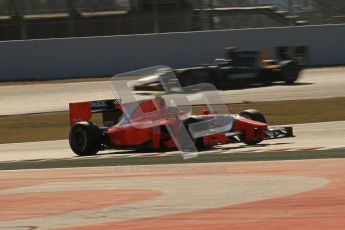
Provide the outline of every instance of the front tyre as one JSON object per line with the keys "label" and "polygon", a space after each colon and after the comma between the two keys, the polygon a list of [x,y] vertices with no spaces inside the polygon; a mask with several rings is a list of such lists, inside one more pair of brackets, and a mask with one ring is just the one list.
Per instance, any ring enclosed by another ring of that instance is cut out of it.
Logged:
{"label": "front tyre", "polygon": [[210,82],[211,77],[211,73],[208,69],[204,68],[197,68],[195,69],[188,69],[183,71],[177,72],[176,73],[177,78],[179,81],[182,87],[185,87],[194,85],[202,83],[206,83]]}
{"label": "front tyre", "polygon": [[101,132],[99,128],[97,126],[90,122],[80,122],[76,124],[75,124],[73,128],[71,130],[69,136],[69,144],[73,152],[79,156],[87,156],[94,155],[100,150],[101,144]]}
{"label": "front tyre", "polygon": [[[240,113],[240,116],[244,117],[248,119],[263,123],[267,124],[267,123],[266,119],[262,113],[257,110],[253,109],[247,109],[249,110],[244,110],[244,111]],[[246,141],[244,137],[240,137],[240,140],[244,143],[248,145],[254,145],[259,143],[263,141],[263,139],[247,140]]]}
{"label": "front tyre", "polygon": [[255,109],[247,109],[249,110],[245,110],[240,113],[240,116],[244,117],[248,119],[263,123],[267,123],[267,121],[263,114],[259,111]]}

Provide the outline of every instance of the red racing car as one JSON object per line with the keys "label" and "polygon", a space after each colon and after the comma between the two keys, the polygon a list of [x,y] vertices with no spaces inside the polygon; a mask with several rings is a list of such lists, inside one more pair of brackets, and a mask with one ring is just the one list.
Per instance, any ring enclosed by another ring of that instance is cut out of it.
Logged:
{"label": "red racing car", "polygon": [[[191,115],[182,111],[172,106],[166,106],[165,101],[162,97],[155,97],[157,98],[122,104],[120,99],[70,103],[70,122],[71,128],[69,136],[69,143],[71,148],[74,153],[80,156],[94,155],[99,151],[107,149],[152,149],[154,152],[162,149],[168,149],[186,147],[182,142],[189,139],[193,142],[194,146],[198,149],[219,145],[241,142],[250,145],[257,144],[266,139],[293,137],[292,127],[268,128],[266,120],[263,114],[256,110],[245,110],[238,115],[228,114],[211,114],[208,110],[204,110],[202,115]],[[221,131],[217,132],[215,128],[210,125],[213,122],[207,123],[208,129],[196,135],[192,132],[191,127],[196,124],[209,121],[224,120],[225,117],[227,122]],[[100,127],[93,122],[92,113],[102,113],[103,123]]]}

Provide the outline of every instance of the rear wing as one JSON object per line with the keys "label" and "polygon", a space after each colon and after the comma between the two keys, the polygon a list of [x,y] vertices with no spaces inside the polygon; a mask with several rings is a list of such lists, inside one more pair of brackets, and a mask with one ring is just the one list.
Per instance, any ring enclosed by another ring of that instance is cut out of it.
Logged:
{"label": "rear wing", "polygon": [[72,128],[77,122],[84,121],[91,121],[93,113],[102,113],[103,123],[104,126],[112,126],[116,124],[122,114],[122,110],[120,109],[121,99],[110,99],[106,100],[99,100],[93,101],[79,102],[69,103],[70,124]]}

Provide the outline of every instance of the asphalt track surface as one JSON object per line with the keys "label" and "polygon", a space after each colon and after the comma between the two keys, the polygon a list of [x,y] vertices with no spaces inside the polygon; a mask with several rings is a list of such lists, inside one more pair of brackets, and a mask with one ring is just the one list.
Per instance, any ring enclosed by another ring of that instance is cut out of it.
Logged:
{"label": "asphalt track surface", "polygon": [[[111,87],[109,82],[99,81],[101,82],[86,82],[55,84],[43,84],[7,86],[0,86],[0,114],[5,115],[27,113],[60,111],[67,109],[68,102],[112,98],[112,94]],[[279,84],[268,87],[261,87],[238,90],[219,91],[225,102],[239,102],[245,100],[260,101],[317,98],[328,98],[332,97],[345,96],[345,68],[341,67],[334,68],[325,68],[304,70],[297,84],[291,86]],[[249,147],[242,144],[233,144],[219,147],[216,151],[224,153],[231,152],[256,151],[278,151],[283,150],[288,151],[310,149],[345,148],[345,121],[339,122],[331,122],[312,124],[293,125],[296,137],[294,138],[265,141],[259,146]],[[67,140],[35,142],[28,143],[0,144],[0,161],[5,162],[9,161],[28,160],[55,159],[63,159],[75,157],[69,148]],[[97,157],[120,156],[164,155],[173,154],[178,154],[177,152],[159,153],[136,153],[119,151],[108,151],[97,156]]]}
{"label": "asphalt track surface", "polygon": [[73,230],[138,229],[142,230],[163,229],[172,230],[209,229],[224,230],[231,229],[286,230],[290,229],[337,230],[344,229],[345,223],[345,159],[326,159],[320,160],[221,163],[147,166],[134,166],[57,169],[3,171],[0,175],[0,229],[36,230],[47,229]]}
{"label": "asphalt track surface", "polygon": [[[341,148],[345,148],[345,121],[340,121],[336,122],[329,122],[291,125],[293,126],[296,137],[292,138],[267,140],[256,146],[248,146],[241,143],[235,144],[230,144],[216,147],[216,149],[198,153],[200,154],[213,152],[218,153],[250,152],[271,151],[318,150]],[[3,162],[29,160],[65,159],[72,159],[76,157],[69,147],[67,140],[60,140],[56,141],[33,142],[25,143],[0,144],[0,161]],[[163,156],[180,154],[179,152],[155,153],[134,153],[130,151],[120,151],[110,150],[112,151],[101,152],[97,155],[91,157],[124,157],[147,156]]]}
{"label": "asphalt track surface", "polygon": [[[139,229],[143,230],[162,229],[202,229],[231,229],[286,230],[291,229],[336,230],[345,228],[345,159],[227,163],[108,167],[61,169],[27,170],[2,171],[0,175],[0,229],[62,229],[66,230],[111,229]],[[104,82],[36,85],[28,87],[0,86],[0,100],[1,115],[14,114],[65,110],[69,101],[89,100],[111,98],[111,92],[104,91]],[[308,70],[304,73],[300,83],[294,86],[275,85],[271,87],[246,89],[242,91],[223,91],[223,95],[231,97],[231,103],[237,100],[274,100],[320,98],[344,96],[345,85],[342,68]],[[293,125],[297,137],[293,138],[264,141],[261,145],[250,147],[239,144],[223,146],[216,150],[221,153],[248,151],[290,151],[302,149],[328,149],[345,147],[345,121]],[[56,141],[0,145],[0,161],[33,160],[63,158],[74,158],[66,140]],[[131,152],[119,153],[110,152],[96,157],[133,156]],[[85,91],[78,89],[85,84],[89,88]],[[156,155],[179,154],[173,153],[151,153]]]}
{"label": "asphalt track surface", "polygon": [[[8,115],[47,112],[67,111],[69,102],[109,99],[114,98],[109,81],[100,81],[98,82],[89,82],[45,84],[22,85],[0,86],[0,115]],[[331,68],[309,69],[303,71],[301,77],[296,84],[292,85],[277,84],[267,87],[259,87],[237,90],[220,91],[224,103],[235,103],[245,101],[275,101],[286,100],[309,99],[320,98],[345,97],[345,67]],[[141,95],[137,98],[143,98]]]}

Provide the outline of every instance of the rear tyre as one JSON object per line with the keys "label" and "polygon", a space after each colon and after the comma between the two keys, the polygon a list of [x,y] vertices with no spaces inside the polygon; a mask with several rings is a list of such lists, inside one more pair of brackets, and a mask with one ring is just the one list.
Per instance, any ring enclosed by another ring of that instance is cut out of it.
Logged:
{"label": "rear tyre", "polygon": [[[253,109],[249,109],[240,113],[240,116],[244,117],[248,119],[263,123],[267,123],[266,119],[262,113],[257,110]],[[248,145],[254,145],[259,143],[264,140],[261,139],[251,140],[245,140],[245,138],[244,137],[240,137],[240,140],[244,143]]]}
{"label": "rear tyre", "polygon": [[94,155],[100,150],[101,144],[101,132],[99,128],[94,124],[90,122],[80,122],[75,125],[71,130],[69,136],[69,143],[71,148],[73,152],[79,156],[87,156]]}
{"label": "rear tyre", "polygon": [[288,84],[292,84],[293,83],[298,79],[299,73],[301,69],[297,64],[295,61],[291,61],[291,60],[289,61],[284,61],[279,64],[283,67],[281,67],[281,76],[283,81]]}

